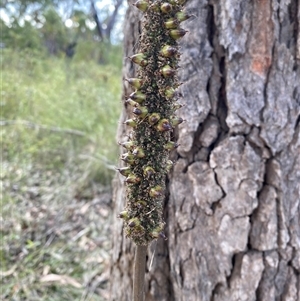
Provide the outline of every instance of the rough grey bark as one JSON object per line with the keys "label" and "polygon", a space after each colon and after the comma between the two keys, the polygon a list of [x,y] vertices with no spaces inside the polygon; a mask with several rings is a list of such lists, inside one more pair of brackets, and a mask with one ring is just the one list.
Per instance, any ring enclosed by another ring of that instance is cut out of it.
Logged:
{"label": "rough grey bark", "polygon": [[[188,0],[187,11],[197,15],[195,19],[184,23],[183,27],[190,31],[182,40],[181,89],[186,106],[181,109],[181,116],[186,120],[177,131],[178,141],[181,145],[174,156],[178,160],[168,179],[169,193],[165,208],[168,241],[158,241],[151,271],[147,273],[146,301],[158,300],[195,301],[300,301],[300,84],[300,0],[241,0],[206,1],[202,0]],[[132,292],[131,287],[134,247],[122,234],[122,221],[115,218],[113,239],[114,243],[111,272],[111,300],[130,301]],[[125,33],[125,56],[133,55],[138,40],[140,15],[135,8],[130,7],[126,18]],[[122,179],[117,177],[114,184],[115,217],[125,203]],[[124,60],[124,77],[132,77],[135,71],[131,63]],[[120,125],[118,136],[121,141],[126,129]],[[154,243],[150,248],[148,264],[155,247]],[[129,87],[124,85],[124,96],[130,93]],[[125,120],[129,111],[124,110],[121,121]]]}

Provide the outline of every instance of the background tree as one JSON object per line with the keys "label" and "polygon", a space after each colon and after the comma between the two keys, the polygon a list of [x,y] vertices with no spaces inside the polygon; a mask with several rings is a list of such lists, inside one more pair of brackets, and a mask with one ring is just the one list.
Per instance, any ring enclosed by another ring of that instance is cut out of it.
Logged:
{"label": "background tree", "polygon": [[[167,241],[160,240],[149,249],[148,269],[150,264],[150,257],[156,248],[153,265],[147,276],[146,300],[231,301],[239,300],[288,301],[300,300],[300,134],[300,65],[300,34],[299,30],[300,4],[295,0],[283,2],[273,1],[222,1],[188,0],[186,9],[197,17],[183,25],[190,32],[182,41],[182,70],[179,75],[184,83],[181,89],[186,106],[181,109],[181,114],[186,120],[175,133],[181,145],[174,156],[178,160],[168,179],[168,191],[165,206]],[[111,300],[130,300],[134,245],[122,235],[122,221],[115,218],[113,239],[114,243],[111,271]],[[134,53],[139,36],[139,23],[142,15],[130,5],[126,18],[124,46],[126,58]],[[124,185],[118,176],[114,184],[115,217],[124,207]],[[124,66],[124,77],[135,77],[135,68],[128,59]],[[117,134],[120,140],[126,133],[126,128],[121,125]],[[120,121],[127,119],[130,111],[125,108]],[[129,95],[131,89],[125,84],[124,95]]]}
{"label": "background tree", "polygon": [[[97,42],[97,47],[102,48],[107,45],[119,43],[122,38],[119,27],[122,19],[124,9],[123,0],[107,1],[92,1],[70,0],[59,1],[55,0],[45,0],[41,1],[27,0],[19,0],[17,1],[4,1],[1,5],[1,13],[2,43],[7,47],[17,48],[21,49],[28,48],[40,48],[45,46],[49,54],[53,55],[57,55],[62,51],[66,52],[73,44],[73,50],[79,40],[89,43],[91,40]],[[41,44],[36,45],[39,39]],[[99,61],[103,62],[104,60],[100,58]]]}
{"label": "background tree", "polygon": [[113,4],[114,8],[111,13],[106,12],[106,17],[101,19],[99,15],[99,12],[97,11],[95,3],[97,1],[91,0],[91,10],[93,18],[96,24],[97,31],[100,39],[103,40],[111,41],[111,38],[112,32],[115,26],[118,19],[118,17],[119,11],[122,6],[123,2],[123,0],[115,0]]}
{"label": "background tree", "polygon": [[44,43],[47,49],[48,49],[48,53],[53,55],[57,55],[59,51],[63,49],[67,43],[68,42],[68,38],[66,34],[66,27],[65,27],[61,18],[57,12],[57,11],[52,8],[50,8],[45,11],[44,15],[45,21],[42,28],[41,29],[43,36]]}

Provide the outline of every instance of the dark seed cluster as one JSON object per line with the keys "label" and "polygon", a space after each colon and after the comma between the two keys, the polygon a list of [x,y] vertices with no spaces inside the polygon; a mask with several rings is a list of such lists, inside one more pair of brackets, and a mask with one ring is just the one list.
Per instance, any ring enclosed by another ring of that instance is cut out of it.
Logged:
{"label": "dark seed cluster", "polygon": [[166,175],[174,163],[169,160],[169,152],[179,146],[176,142],[171,141],[171,132],[179,124],[184,120],[176,115],[176,110],[182,106],[177,101],[181,95],[176,91],[180,84],[177,77],[178,64],[180,56],[177,40],[183,37],[187,32],[180,27],[180,23],[191,17],[182,10],[186,0],[139,0],[134,5],[144,13],[139,53],[130,57],[131,61],[140,66],[137,78],[126,79],[135,90],[125,102],[132,106],[132,117],[124,122],[133,129],[128,141],[119,143],[128,151],[120,157],[128,166],[117,170],[124,176],[127,187],[127,202],[125,210],[120,213],[119,217],[124,219],[126,236],[130,238],[138,245],[148,245],[153,239],[157,239],[159,236],[164,237],[163,230],[164,226],[163,217],[163,203],[165,196],[165,181]]}

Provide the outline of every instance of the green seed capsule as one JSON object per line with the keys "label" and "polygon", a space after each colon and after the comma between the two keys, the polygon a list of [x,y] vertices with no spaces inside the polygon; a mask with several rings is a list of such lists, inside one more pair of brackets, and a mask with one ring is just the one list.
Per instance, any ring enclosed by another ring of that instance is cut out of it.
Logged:
{"label": "green seed capsule", "polygon": [[149,193],[150,197],[155,198],[163,195],[163,188],[159,185],[156,186],[150,189]]}
{"label": "green seed capsule", "polygon": [[140,147],[136,147],[138,148],[135,148],[132,152],[133,155],[138,158],[142,158],[145,157],[145,153],[143,149]]}
{"label": "green seed capsule", "polygon": [[129,97],[126,101],[125,99],[125,103],[130,105],[134,107],[140,106],[139,105],[139,103],[135,101],[130,98]]}
{"label": "green seed capsule", "polygon": [[150,234],[153,238],[157,238],[161,236],[162,238],[162,234],[164,237],[163,231],[162,233],[164,226],[164,225],[162,222],[160,225],[152,230]]}
{"label": "green seed capsule", "polygon": [[182,38],[187,32],[186,30],[182,29],[173,29],[172,31],[171,29],[169,33],[171,37],[175,40]]}
{"label": "green seed capsule", "polygon": [[132,127],[136,127],[137,126],[137,122],[133,119],[129,119],[125,121],[124,124],[125,124]]}
{"label": "green seed capsule", "polygon": [[170,171],[172,168],[174,164],[173,161],[169,160],[167,162],[166,168],[167,172],[171,172]]}
{"label": "green seed capsule", "polygon": [[170,120],[171,125],[174,127],[180,124],[184,121],[183,118],[179,117],[171,117]]}
{"label": "green seed capsule", "polygon": [[152,230],[150,233],[151,237],[155,239],[159,238],[160,234],[161,233],[155,230]]}
{"label": "green seed capsule", "polygon": [[159,232],[155,230],[154,230],[149,234],[153,237],[152,238],[156,239],[160,237],[164,239],[165,240],[167,240],[167,238],[163,232],[161,232],[163,231]]}
{"label": "green seed capsule", "polygon": [[148,178],[152,175],[155,174],[155,170],[150,166],[147,166],[143,168],[143,172],[144,176]]}
{"label": "green seed capsule", "polygon": [[175,14],[176,19],[180,22],[182,22],[189,19],[189,18],[192,16],[182,11],[179,12]]}
{"label": "green seed capsule", "polygon": [[143,80],[136,78],[128,78],[130,79],[125,79],[129,84],[137,89],[139,89],[143,84]]}
{"label": "green seed capsule", "polygon": [[166,45],[161,49],[160,54],[165,57],[173,57],[177,54],[177,50],[176,48],[169,45]]}
{"label": "green seed capsule", "polygon": [[160,114],[156,113],[152,113],[148,118],[149,123],[152,125],[156,124],[160,119]]}
{"label": "green seed capsule", "polygon": [[120,173],[121,174],[124,176],[129,176],[127,175],[131,174],[132,171],[130,167],[125,167],[123,168],[117,168],[117,169]]}
{"label": "green seed capsule", "polygon": [[143,0],[138,0],[137,2],[133,4],[135,6],[140,10],[144,12],[148,9],[149,3],[147,1]]}
{"label": "green seed capsule", "polygon": [[142,206],[146,206],[147,204],[147,202],[142,200],[138,200],[137,203]]}
{"label": "green seed capsule", "polygon": [[163,3],[160,8],[163,13],[167,13],[166,14],[171,12],[173,7],[172,6],[171,4],[166,2],[167,3]]}
{"label": "green seed capsule", "polygon": [[140,107],[137,107],[133,109],[133,113],[140,118],[144,118],[148,113],[148,111],[147,107],[142,106],[138,106]]}
{"label": "green seed capsule", "polygon": [[133,174],[130,174],[125,180],[126,183],[131,184],[136,184],[140,182],[141,180],[139,177]]}
{"label": "green seed capsule", "polygon": [[151,10],[156,12],[160,12],[160,8],[158,3],[154,2],[154,3],[150,5],[149,9],[151,9]]}
{"label": "green seed capsule", "polygon": [[164,145],[164,149],[168,150],[169,151],[176,149],[176,148],[180,145],[175,142],[171,141],[168,142],[168,143]]}
{"label": "green seed capsule", "polygon": [[173,69],[168,65],[167,65],[163,67],[160,71],[163,76],[167,78],[168,77],[174,76],[176,72],[177,71]]}
{"label": "green seed capsule", "polygon": [[164,21],[165,28],[170,29],[174,29],[178,27],[179,25],[179,23],[177,19],[172,18],[168,19],[165,23]]}
{"label": "green seed capsule", "polygon": [[128,96],[131,98],[131,99],[139,103],[142,103],[146,98],[146,94],[143,93],[139,91],[136,91],[132,93]]}
{"label": "green seed capsule", "polygon": [[173,107],[174,109],[174,111],[179,109],[183,107],[184,105],[180,103],[175,103]]}
{"label": "green seed capsule", "polygon": [[177,93],[175,89],[171,87],[167,88],[164,92],[164,94],[167,99],[171,99],[176,96]]}
{"label": "green seed capsule", "polygon": [[123,211],[119,213],[118,217],[123,219],[128,220],[129,216],[128,215],[128,211]]}
{"label": "green seed capsule", "polygon": [[130,57],[129,57],[133,62],[143,67],[147,65],[148,63],[146,55],[143,53],[139,53],[134,55]]}
{"label": "green seed capsule", "polygon": [[133,141],[129,141],[121,143],[119,141],[119,145],[123,146],[125,149],[129,150],[134,148],[135,144],[135,142]]}
{"label": "green seed capsule", "polygon": [[131,165],[135,163],[135,158],[132,154],[126,153],[121,156],[121,160],[122,160],[126,163]]}
{"label": "green seed capsule", "polygon": [[172,130],[172,127],[167,119],[163,119],[159,121],[157,127],[156,127],[158,131],[163,132]]}
{"label": "green seed capsule", "polygon": [[137,218],[133,218],[129,220],[128,225],[128,226],[132,228],[136,227],[140,225],[140,220]]}

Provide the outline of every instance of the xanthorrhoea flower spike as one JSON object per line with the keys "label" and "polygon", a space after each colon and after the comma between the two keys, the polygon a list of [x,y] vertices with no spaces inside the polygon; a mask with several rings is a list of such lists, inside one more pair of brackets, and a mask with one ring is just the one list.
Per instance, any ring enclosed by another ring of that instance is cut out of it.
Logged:
{"label": "xanthorrhoea flower spike", "polygon": [[132,115],[124,123],[131,127],[130,140],[121,144],[128,152],[120,157],[130,167],[118,170],[126,177],[125,181],[127,186],[126,195],[126,206],[119,216],[124,220],[126,236],[132,239],[136,244],[146,246],[154,239],[161,237],[165,238],[163,231],[164,224],[163,219],[163,208],[166,186],[165,182],[166,176],[173,166],[173,162],[168,159],[170,151],[178,147],[177,143],[171,140],[173,128],[184,120],[174,116],[175,110],[181,106],[176,102],[181,95],[176,89],[181,85],[177,77],[177,71],[180,54],[178,50],[178,40],[187,33],[184,29],[179,28],[179,24],[188,18],[182,7],[186,0],[139,0],[134,4],[137,8],[144,12],[141,37],[138,52],[129,58],[140,66],[136,76],[125,80],[136,90],[130,94],[126,104],[130,104]]}

